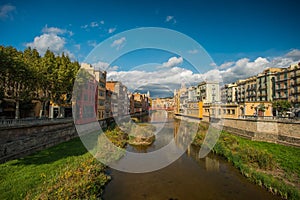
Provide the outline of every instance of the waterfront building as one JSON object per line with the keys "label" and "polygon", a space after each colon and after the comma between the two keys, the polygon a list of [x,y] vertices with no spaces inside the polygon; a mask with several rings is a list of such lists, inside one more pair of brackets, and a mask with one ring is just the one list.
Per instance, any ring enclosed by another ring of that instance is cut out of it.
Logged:
{"label": "waterfront building", "polygon": [[205,81],[200,83],[199,83],[197,87],[198,88],[197,92],[197,96],[198,100],[203,102],[204,104],[207,103],[211,103],[220,102],[221,98],[219,82],[209,81]]}
{"label": "waterfront building", "polygon": [[276,73],[277,73],[283,70],[280,68],[269,68],[258,74],[257,77],[257,101],[261,102],[268,101],[273,101],[273,97],[275,93],[275,83]]}
{"label": "waterfront building", "polygon": [[106,91],[106,71],[96,70],[95,69],[91,64],[83,63],[81,65],[82,70],[83,69],[93,76],[97,83],[97,86],[95,92],[94,92],[96,96],[95,100],[96,102],[96,111],[97,119],[100,120],[104,119],[106,111],[105,110]]}
{"label": "waterfront building", "polygon": [[235,83],[230,83],[232,84],[227,84],[222,87],[221,90],[221,102],[224,103],[236,103],[237,101],[237,96],[236,98],[237,92],[237,84]]}
{"label": "waterfront building", "polygon": [[155,98],[157,99],[153,99],[152,102],[151,106],[151,110],[174,110],[175,102],[175,98]]}
{"label": "waterfront building", "polygon": [[130,114],[138,113],[140,112],[144,112],[148,111],[150,107],[150,103],[149,99],[151,98],[146,94],[134,93],[129,95],[130,97]]}
{"label": "waterfront building", "polygon": [[300,62],[297,64],[292,65],[288,68],[290,72],[290,88],[289,86],[291,97],[290,96],[290,101],[296,109],[300,107]]}
{"label": "waterfront building", "polygon": [[237,87],[236,92],[236,99],[237,103],[244,103],[245,101],[245,80],[239,80],[237,81],[236,82]]}
{"label": "waterfront building", "polygon": [[129,93],[127,87],[124,85],[119,81],[107,81],[106,84],[106,89],[116,93],[117,97],[118,97],[117,104],[117,110],[118,116],[122,116],[127,115],[129,114],[130,104],[130,102],[128,96]]}

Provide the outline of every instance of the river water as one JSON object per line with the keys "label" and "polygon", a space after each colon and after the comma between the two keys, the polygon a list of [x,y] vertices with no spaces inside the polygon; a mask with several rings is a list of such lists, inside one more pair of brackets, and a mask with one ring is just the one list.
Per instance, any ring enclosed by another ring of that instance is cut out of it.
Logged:
{"label": "river water", "polygon": [[[221,157],[209,153],[205,158],[199,158],[198,154],[199,148],[190,145],[185,153],[181,157],[171,164],[161,169],[152,172],[144,173],[128,173],[109,168],[108,173],[113,177],[106,187],[103,198],[106,200],[122,200],[126,199],[141,200],[169,200],[208,199],[214,200],[217,199],[247,199],[251,200],[264,199],[280,199],[258,186],[251,183],[244,177],[229,163]],[[152,114],[144,120],[155,125],[161,129],[157,135],[155,142],[150,146],[146,148],[136,147],[128,145],[126,148],[129,152],[144,153],[154,151],[161,148],[168,143],[176,136],[177,127],[181,122],[168,117],[164,111],[152,113]],[[162,127],[159,127],[160,123]]]}

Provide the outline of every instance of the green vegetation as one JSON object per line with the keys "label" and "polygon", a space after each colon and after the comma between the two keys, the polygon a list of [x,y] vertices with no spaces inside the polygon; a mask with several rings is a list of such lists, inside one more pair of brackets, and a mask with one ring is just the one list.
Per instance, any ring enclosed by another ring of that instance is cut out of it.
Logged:
{"label": "green vegetation", "polygon": [[156,129],[153,125],[145,123],[135,123],[137,124],[131,123],[125,123],[123,126],[123,128],[128,135],[128,143],[132,145],[140,146],[147,146],[152,144],[155,140],[155,135],[154,133]]}
{"label": "green vegetation", "polygon": [[289,110],[292,106],[290,102],[286,100],[280,100],[272,102],[272,107],[278,111],[280,115],[285,115],[288,110],[289,112]]}
{"label": "green vegetation", "polygon": [[[31,104],[31,100],[37,100],[41,101],[44,109],[45,109],[50,100],[58,104],[70,103],[73,85],[77,72],[80,67],[79,62],[72,62],[68,56],[63,53],[62,55],[56,55],[48,49],[43,56],[40,56],[37,50],[29,47],[23,51],[17,51],[14,47],[8,46],[9,47],[0,46],[0,99],[6,98],[13,99],[16,103],[16,117],[19,118],[19,106],[21,111],[24,111]],[[26,112],[23,113],[25,116]]]}
{"label": "green vegetation", "polygon": [[10,161],[0,165],[1,174],[0,175],[0,199],[83,199],[96,199],[100,197],[103,187],[110,179],[110,177],[104,173],[105,167],[91,156],[82,144],[79,138],[77,138],[72,140],[20,159]]}
{"label": "green vegetation", "polygon": [[[252,141],[233,135],[224,131],[222,131],[218,141],[214,147],[213,152],[219,155],[223,156],[237,168],[239,169],[241,173],[249,179],[249,180],[286,199],[300,199],[300,150],[299,148],[264,142]],[[207,128],[200,124],[199,130],[193,142],[194,145],[201,145],[206,135]],[[214,134],[218,130],[214,130],[209,134]]]}

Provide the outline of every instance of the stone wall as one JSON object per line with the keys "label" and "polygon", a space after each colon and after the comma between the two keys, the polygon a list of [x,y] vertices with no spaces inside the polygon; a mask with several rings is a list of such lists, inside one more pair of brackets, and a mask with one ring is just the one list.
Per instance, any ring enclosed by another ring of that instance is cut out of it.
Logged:
{"label": "stone wall", "polygon": [[78,136],[74,127],[73,120],[64,121],[42,124],[32,125],[26,125],[11,127],[0,127],[0,163],[4,162],[8,160],[21,157],[42,149],[46,148],[71,139]]}
{"label": "stone wall", "polygon": [[[232,119],[226,118],[221,120],[217,119],[218,123],[215,127],[219,127],[228,132],[246,138],[253,140],[271,142],[300,147],[300,121],[284,121],[276,120],[254,119]],[[193,118],[194,122],[199,122],[207,124],[214,119],[210,119],[207,117],[205,117],[201,120],[194,119]],[[190,117],[182,116],[175,116],[179,119],[185,120]]]}
{"label": "stone wall", "polygon": [[300,122],[294,121],[296,122],[289,122],[272,120],[250,119],[223,119],[223,130],[233,133],[238,134],[242,136],[250,138],[253,140],[264,141],[296,146],[300,147]]}

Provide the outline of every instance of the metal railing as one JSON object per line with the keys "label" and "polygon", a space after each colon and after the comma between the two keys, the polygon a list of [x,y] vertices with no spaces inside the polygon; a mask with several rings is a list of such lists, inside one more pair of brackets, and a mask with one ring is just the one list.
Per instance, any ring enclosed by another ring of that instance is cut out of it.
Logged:
{"label": "metal railing", "polygon": [[38,125],[49,124],[59,122],[69,122],[73,121],[73,118],[71,117],[67,117],[69,118],[43,118],[39,119],[33,118],[15,119],[0,119],[0,128],[7,127],[17,127],[31,125]]}

